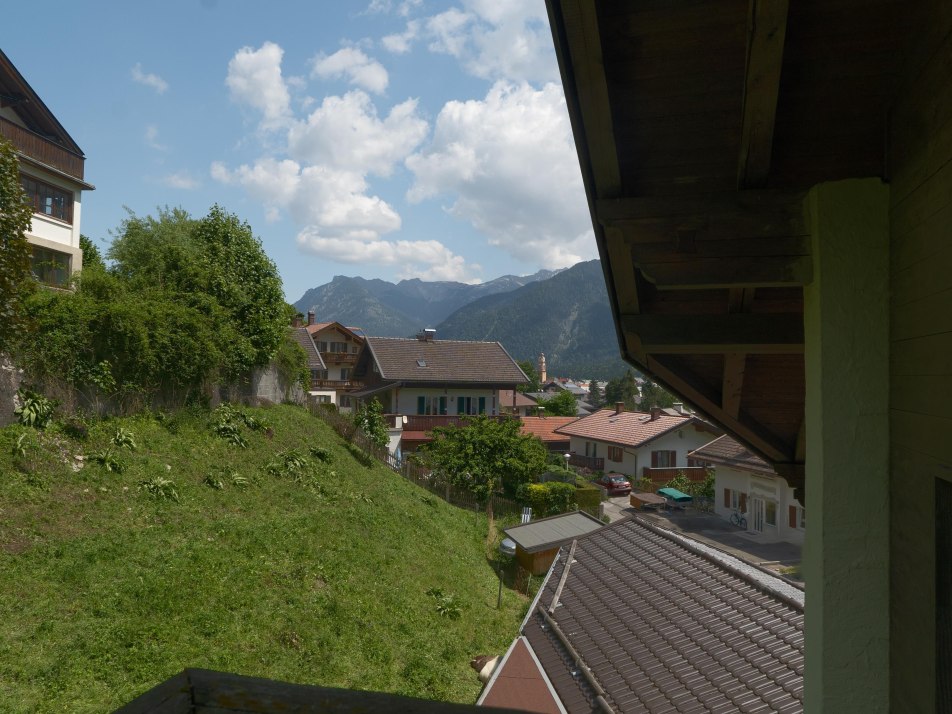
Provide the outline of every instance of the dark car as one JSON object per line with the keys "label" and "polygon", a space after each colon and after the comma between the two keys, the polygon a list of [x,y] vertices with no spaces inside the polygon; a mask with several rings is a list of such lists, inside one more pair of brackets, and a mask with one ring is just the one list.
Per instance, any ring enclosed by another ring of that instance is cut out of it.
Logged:
{"label": "dark car", "polygon": [[594,483],[606,489],[608,495],[628,495],[631,491],[631,484],[625,476],[615,473],[608,473],[596,479]]}

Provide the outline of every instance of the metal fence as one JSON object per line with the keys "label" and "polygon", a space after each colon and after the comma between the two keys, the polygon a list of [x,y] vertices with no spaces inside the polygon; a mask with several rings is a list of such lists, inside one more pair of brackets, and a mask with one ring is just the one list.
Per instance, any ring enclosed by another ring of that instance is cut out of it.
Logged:
{"label": "metal fence", "polygon": [[[401,461],[385,447],[381,447],[373,443],[365,433],[354,424],[351,418],[334,411],[323,408],[313,404],[309,408],[312,414],[323,420],[337,433],[365,454],[389,467],[392,471],[455,506],[471,510],[485,510],[486,503],[477,500],[471,492],[451,484],[443,478],[417,464],[405,460]],[[504,516],[517,515],[521,513],[522,505],[498,495],[494,495],[491,500],[494,516]]]}

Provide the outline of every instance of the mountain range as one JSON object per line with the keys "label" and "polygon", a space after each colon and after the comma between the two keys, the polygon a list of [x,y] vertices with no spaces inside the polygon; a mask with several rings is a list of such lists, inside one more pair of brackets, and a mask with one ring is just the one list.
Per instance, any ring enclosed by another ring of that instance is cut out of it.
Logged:
{"label": "mountain range", "polygon": [[606,379],[622,374],[627,367],[620,357],[600,262],[594,259],[560,271],[541,271],[529,276],[506,276],[478,285],[449,282],[426,282],[416,279],[392,283],[377,279],[337,276],[329,283],[309,290],[293,305],[303,314],[313,309],[318,321],[336,320],[342,323],[363,328],[366,334],[381,336],[412,336],[424,327],[436,327],[437,339],[500,341],[515,359],[536,361],[540,353],[545,353],[549,375]]}

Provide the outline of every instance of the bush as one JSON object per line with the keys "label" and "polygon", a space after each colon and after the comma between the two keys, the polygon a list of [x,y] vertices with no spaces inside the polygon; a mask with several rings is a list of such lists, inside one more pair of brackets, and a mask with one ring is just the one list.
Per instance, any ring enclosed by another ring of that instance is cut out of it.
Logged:
{"label": "bush", "polygon": [[602,490],[588,482],[583,485],[577,484],[575,491],[575,498],[577,503],[578,509],[597,517],[602,499]]}
{"label": "bush", "polygon": [[574,485],[556,481],[552,482],[525,484],[520,487],[518,495],[520,501],[532,508],[534,517],[544,517],[567,512],[576,509],[576,489]]}
{"label": "bush", "polygon": [[33,390],[21,389],[16,393],[21,404],[13,410],[20,424],[39,429],[45,428],[51,422],[55,406],[54,402]]}

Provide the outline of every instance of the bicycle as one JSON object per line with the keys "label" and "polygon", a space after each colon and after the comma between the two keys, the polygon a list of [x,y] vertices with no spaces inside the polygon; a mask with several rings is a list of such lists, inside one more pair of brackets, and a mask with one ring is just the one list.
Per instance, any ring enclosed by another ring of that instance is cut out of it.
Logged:
{"label": "bicycle", "polygon": [[730,518],[730,522],[734,525],[744,530],[748,529],[747,528],[747,522],[746,517],[739,512],[734,510]]}

